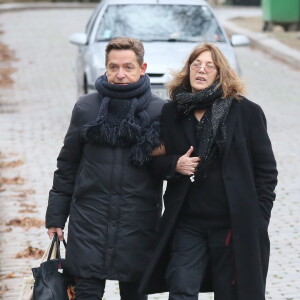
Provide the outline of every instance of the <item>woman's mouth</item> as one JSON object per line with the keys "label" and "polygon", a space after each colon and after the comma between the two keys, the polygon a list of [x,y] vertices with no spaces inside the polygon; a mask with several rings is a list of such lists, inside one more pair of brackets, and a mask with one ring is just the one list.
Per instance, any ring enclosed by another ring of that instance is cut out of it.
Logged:
{"label": "woman's mouth", "polygon": [[204,77],[200,76],[196,77],[196,80],[202,82],[206,82],[207,81]]}

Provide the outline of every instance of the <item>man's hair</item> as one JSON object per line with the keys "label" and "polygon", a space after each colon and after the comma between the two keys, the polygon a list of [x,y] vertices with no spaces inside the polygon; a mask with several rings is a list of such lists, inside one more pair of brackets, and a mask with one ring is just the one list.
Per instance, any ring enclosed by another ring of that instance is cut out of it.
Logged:
{"label": "man's hair", "polygon": [[144,47],[141,41],[137,39],[125,37],[118,37],[114,38],[107,44],[105,52],[106,52],[106,64],[107,64],[109,52],[114,49],[119,50],[133,50],[136,55],[137,60],[140,66],[143,64],[144,60]]}
{"label": "man's hair", "polygon": [[173,79],[165,85],[169,91],[170,97],[173,100],[178,89],[184,89],[188,91],[192,91],[192,88],[190,84],[190,66],[197,58],[200,54],[208,50],[211,54],[213,62],[216,67],[218,73],[215,82],[219,82],[221,88],[223,92],[223,97],[233,97],[238,99],[240,95],[244,92],[244,87],[243,83],[239,77],[229,64],[227,60],[224,55],[218,47],[212,44],[205,43],[196,47],[189,56],[185,64],[182,69],[178,72],[173,74]]}

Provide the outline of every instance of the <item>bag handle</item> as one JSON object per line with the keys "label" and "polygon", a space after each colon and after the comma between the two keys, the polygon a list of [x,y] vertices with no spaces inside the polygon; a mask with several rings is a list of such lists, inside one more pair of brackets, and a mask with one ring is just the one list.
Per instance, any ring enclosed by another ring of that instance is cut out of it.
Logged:
{"label": "bag handle", "polygon": [[[47,260],[51,246],[52,242],[54,238],[54,235],[51,239],[51,241],[44,253],[42,259],[41,258],[41,263],[45,262]],[[55,251],[52,251],[50,259],[55,259],[56,257],[56,248],[54,249]]]}
{"label": "bag handle", "polygon": [[[56,258],[59,259],[60,264],[61,262],[60,245],[60,241],[58,237],[57,233],[55,233],[52,239],[48,255],[47,260],[48,261],[50,260],[54,249],[54,246],[56,246]],[[67,245],[67,244],[65,240],[63,238],[63,242],[65,249]]]}

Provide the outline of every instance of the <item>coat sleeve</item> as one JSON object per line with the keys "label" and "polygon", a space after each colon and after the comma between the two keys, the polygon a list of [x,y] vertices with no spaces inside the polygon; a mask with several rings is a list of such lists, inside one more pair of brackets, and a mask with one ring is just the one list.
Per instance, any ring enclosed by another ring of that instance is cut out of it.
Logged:
{"label": "coat sleeve", "polygon": [[80,113],[79,112],[78,104],[75,104],[68,130],[64,139],[64,144],[57,159],[57,169],[54,173],[53,186],[49,193],[48,205],[46,213],[46,228],[55,227],[64,228],[67,219],[69,215],[70,205],[74,188],[77,171],[80,163],[82,150],[82,141],[80,133],[80,128],[81,128],[79,120]]}
{"label": "coat sleeve", "polygon": [[157,156],[153,157],[150,163],[151,170],[154,176],[161,179],[169,181],[179,179],[182,175],[175,171],[176,165],[180,155],[172,154],[168,154],[169,141],[168,140],[168,116],[167,118],[168,113],[169,101],[163,107],[161,113],[160,121],[161,125],[161,138],[166,148],[167,155]]}
{"label": "coat sleeve", "polygon": [[150,164],[152,173],[159,179],[168,180],[166,181],[171,181],[179,179],[182,175],[176,172],[175,170],[177,162],[180,156],[181,155],[164,155],[160,156],[154,157],[153,158]]}
{"label": "coat sleeve", "polygon": [[256,191],[260,206],[265,214],[265,218],[269,219],[271,215],[271,210],[273,206],[273,202],[275,199],[275,195],[274,190],[276,186],[277,182],[277,178],[278,172],[277,173],[276,163],[271,144],[267,131],[266,119],[264,114],[262,110],[259,106],[256,106],[256,110],[251,117],[250,138],[250,146],[252,155],[254,175],[254,179],[255,183]]}

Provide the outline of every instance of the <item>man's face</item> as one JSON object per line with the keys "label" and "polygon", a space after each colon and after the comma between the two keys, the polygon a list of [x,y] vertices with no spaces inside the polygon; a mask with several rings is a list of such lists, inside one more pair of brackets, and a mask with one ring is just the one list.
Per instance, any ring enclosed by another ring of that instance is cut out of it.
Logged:
{"label": "man's face", "polygon": [[137,82],[140,78],[140,76],[144,75],[147,67],[147,63],[143,63],[141,67],[139,64],[136,55],[133,50],[122,50],[112,49],[108,55],[106,67],[107,71],[106,73],[107,77],[109,83],[114,84],[125,85]]}

